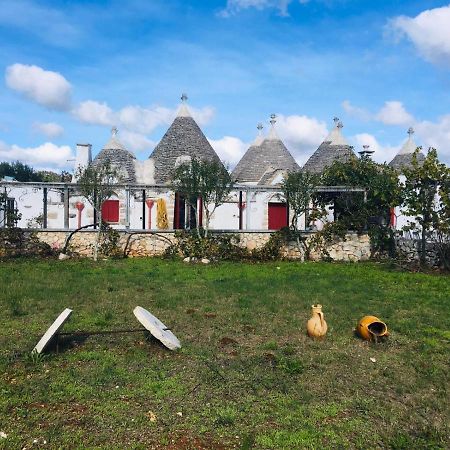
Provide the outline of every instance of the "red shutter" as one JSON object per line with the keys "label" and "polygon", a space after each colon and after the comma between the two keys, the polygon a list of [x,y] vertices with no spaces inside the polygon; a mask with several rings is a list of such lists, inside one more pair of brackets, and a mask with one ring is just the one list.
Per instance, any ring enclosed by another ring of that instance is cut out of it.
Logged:
{"label": "red shutter", "polygon": [[106,222],[112,222],[116,223],[119,222],[119,200],[106,200],[102,205],[102,220]]}
{"label": "red shutter", "polygon": [[268,203],[268,230],[278,230],[284,227],[288,226],[287,213],[287,203]]}

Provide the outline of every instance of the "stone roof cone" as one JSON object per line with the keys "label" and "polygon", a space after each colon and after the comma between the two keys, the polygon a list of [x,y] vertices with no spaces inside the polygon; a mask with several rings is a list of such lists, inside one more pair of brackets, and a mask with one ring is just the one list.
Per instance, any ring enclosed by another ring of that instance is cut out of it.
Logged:
{"label": "stone roof cone", "polygon": [[200,160],[216,161],[220,162],[220,159],[210,144],[200,128],[191,115],[188,107],[186,103],[187,99],[186,93],[181,96],[182,102],[178,110],[177,116],[152,153],[149,158],[154,160],[155,168],[155,184],[165,184],[170,182],[173,171],[178,163],[195,157]]}
{"label": "stone roof cone", "polygon": [[118,129],[114,126],[111,130],[111,136],[109,140],[105,145],[101,151],[95,158],[92,163],[94,167],[99,164],[108,160],[112,166],[116,167],[120,171],[123,178],[122,182],[136,183],[135,162],[136,158],[134,154],[127,150],[118,138]]}
{"label": "stone roof cone", "polygon": [[332,165],[335,161],[346,162],[356,157],[351,147],[346,140],[342,133],[343,124],[336,116],[334,119],[335,125],[333,129],[305,164],[302,170],[314,173],[322,173],[324,169]]}
{"label": "stone roof cone", "polygon": [[261,133],[262,125],[258,125],[259,134],[232,172],[232,178],[239,183],[247,183],[256,184],[264,182],[263,177],[268,171],[272,172],[281,171],[292,172],[300,170],[300,168],[284,144],[278,136],[275,129],[276,117],[273,113],[271,116],[271,129],[268,136],[263,140]]}
{"label": "stone roof cone", "polygon": [[[417,146],[412,137],[414,133],[414,128],[410,127],[407,132],[408,134],[408,138],[405,142],[402,147],[397,154],[388,165],[395,169],[401,171],[406,168],[411,169],[412,165],[413,154],[417,148]],[[426,159],[422,152],[417,153],[417,161],[421,164]]]}

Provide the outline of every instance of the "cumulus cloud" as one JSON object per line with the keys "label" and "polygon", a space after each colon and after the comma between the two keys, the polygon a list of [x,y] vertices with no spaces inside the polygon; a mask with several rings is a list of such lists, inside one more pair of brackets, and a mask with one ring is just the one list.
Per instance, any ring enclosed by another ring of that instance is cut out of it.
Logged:
{"label": "cumulus cloud", "polygon": [[386,101],[384,105],[381,109],[376,115],[375,119],[387,125],[410,125],[414,120],[413,116],[407,112],[402,103],[398,101]]}
{"label": "cumulus cloud", "polygon": [[25,97],[33,101],[50,109],[61,110],[69,110],[71,102],[71,85],[60,73],[46,70],[34,65],[25,65],[17,63],[7,67],[5,77],[7,86],[11,89],[17,91]]}
{"label": "cumulus cloud", "polygon": [[[147,108],[136,105],[128,105],[117,111],[110,108],[107,103],[88,100],[80,103],[77,107],[72,110],[72,114],[80,121],[87,124],[111,126],[115,125],[122,129],[127,130],[133,133],[148,134],[152,132],[158,127],[162,125],[169,125],[175,118],[179,108],[172,109],[164,107],[158,106],[151,108]],[[193,117],[201,127],[206,124],[214,117],[215,112],[213,108],[209,107],[205,107],[200,109],[190,107],[189,109]]]}
{"label": "cumulus cloud", "polygon": [[77,118],[83,123],[99,125],[106,125],[110,126],[114,124],[115,120],[115,116],[112,110],[106,103],[101,103],[96,101],[90,100],[86,100],[88,101],[81,102],[76,108],[72,110],[73,115]]}
{"label": "cumulus cloud", "polygon": [[414,127],[416,131],[418,145],[422,145],[425,150],[429,147],[433,147],[437,149],[440,160],[450,165],[450,113],[439,118],[436,122],[428,121],[420,121],[415,123]]}
{"label": "cumulus cloud", "polygon": [[372,114],[367,110],[363,108],[354,105],[348,100],[344,100],[341,104],[345,112],[351,116],[356,118],[360,120],[367,121],[372,119]]}
{"label": "cumulus cloud", "polygon": [[124,130],[120,135],[121,140],[127,149],[136,152],[142,152],[148,150],[152,150],[156,146],[155,142],[147,138],[145,135]]}
{"label": "cumulus cloud", "polygon": [[224,136],[223,138],[216,140],[208,139],[211,145],[219,156],[221,160],[228,163],[233,167],[237,164],[249,146],[250,145],[245,143],[238,138],[230,136]]}
{"label": "cumulus cloud", "polygon": [[385,162],[389,163],[394,157],[399,150],[402,145],[393,146],[387,145],[383,145],[371,134],[365,133],[361,133],[349,138],[354,145],[356,152],[362,150],[364,145],[369,145],[369,149],[375,152],[373,155],[373,159],[381,163]]}
{"label": "cumulus cloud", "polygon": [[37,122],[33,124],[33,130],[46,136],[50,138],[53,138],[61,136],[64,132],[64,128],[58,124],[51,122],[47,123],[43,123]]}
{"label": "cumulus cloud", "polygon": [[303,164],[307,159],[317,148],[323,140],[328,134],[326,123],[310,117],[302,115],[289,115],[291,116],[278,115],[276,125],[276,131],[287,147],[291,152],[296,160]]}
{"label": "cumulus cloud", "polygon": [[445,63],[450,64],[450,5],[447,6],[426,10],[415,17],[400,16],[391,20],[388,27],[396,32],[399,37],[407,37],[415,46],[419,52],[426,60],[436,63]]}
{"label": "cumulus cloud", "polygon": [[8,145],[5,143],[0,141],[0,159],[6,161],[17,161],[17,160],[30,165],[37,169],[45,169],[49,168],[56,169],[60,169],[67,168],[71,164],[67,161],[74,158],[71,147],[66,145],[58,146],[50,142],[45,143],[36,147],[21,147],[17,145]]}

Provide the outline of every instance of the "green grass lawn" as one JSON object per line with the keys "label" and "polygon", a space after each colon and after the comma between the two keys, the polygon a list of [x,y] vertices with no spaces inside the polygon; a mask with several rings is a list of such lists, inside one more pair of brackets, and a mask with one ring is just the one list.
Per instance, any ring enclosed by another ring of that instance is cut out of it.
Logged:
{"label": "green grass lawn", "polygon": [[[449,398],[450,278],[445,276],[397,272],[384,265],[280,262],[261,264],[224,263],[205,266],[154,259],[131,259],[94,263],[88,260],[60,261],[19,260],[0,263],[0,430],[9,436],[0,440],[0,448],[81,448],[256,449],[391,448],[449,448]],[[100,336],[67,341],[65,347],[42,358],[31,358],[30,352],[40,336],[66,306],[75,311],[63,330],[104,330],[140,327],[131,311],[137,305],[147,308],[173,330],[183,345],[181,350],[173,353],[142,333]],[[376,345],[362,341],[352,334],[358,319],[369,313],[386,321],[391,335],[387,342]],[[310,340],[305,333],[312,303],[322,303],[329,331],[324,341]]]}

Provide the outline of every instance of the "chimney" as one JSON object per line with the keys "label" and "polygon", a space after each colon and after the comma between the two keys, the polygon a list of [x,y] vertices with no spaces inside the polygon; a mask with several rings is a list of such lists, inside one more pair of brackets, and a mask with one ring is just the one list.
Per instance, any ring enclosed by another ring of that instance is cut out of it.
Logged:
{"label": "chimney", "polygon": [[92,161],[92,154],[91,150],[92,146],[91,144],[76,144],[76,156],[74,169],[74,173],[72,178],[72,182],[76,182],[77,180],[76,174],[80,168],[86,168]]}

